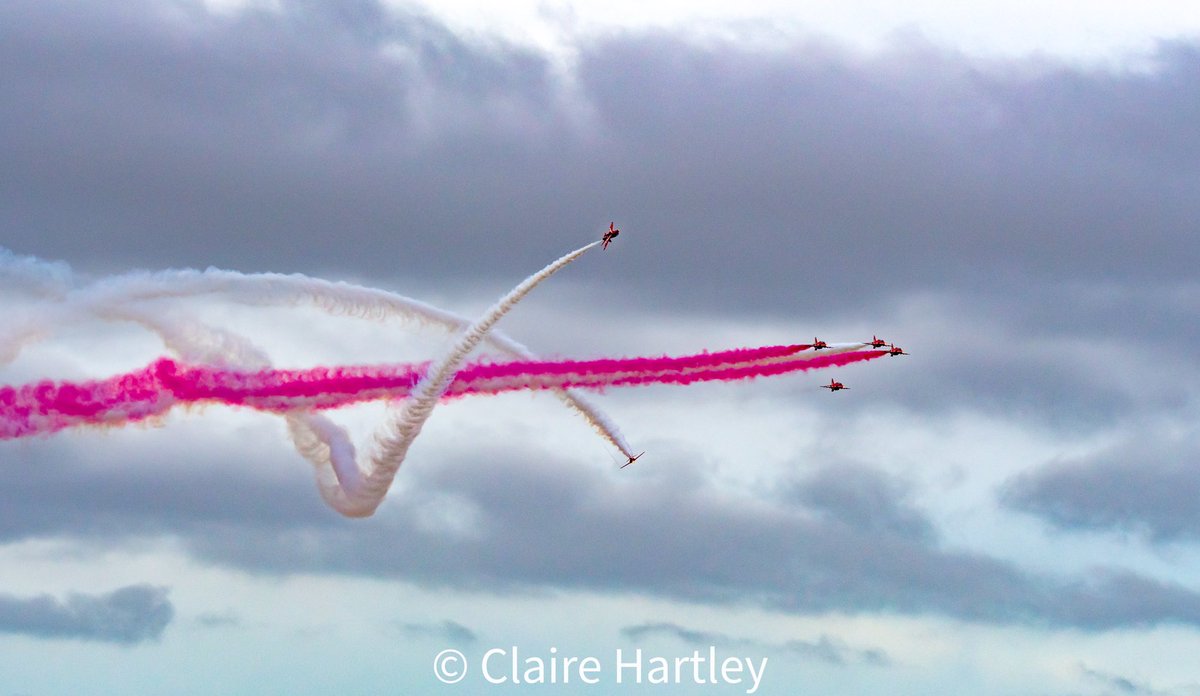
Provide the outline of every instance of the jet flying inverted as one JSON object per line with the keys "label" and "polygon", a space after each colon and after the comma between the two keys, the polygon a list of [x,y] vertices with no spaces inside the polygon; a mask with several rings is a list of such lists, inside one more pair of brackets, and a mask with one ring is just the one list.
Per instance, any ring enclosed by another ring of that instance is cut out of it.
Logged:
{"label": "jet flying inverted", "polygon": [[620,231],[614,227],[614,222],[610,222],[610,229],[603,234],[602,241],[603,243],[602,250],[606,250],[611,241],[619,235]]}
{"label": "jet flying inverted", "polygon": [[831,389],[831,392],[846,389],[850,389],[842,383],[832,379],[829,385],[821,385],[821,388]]}
{"label": "jet flying inverted", "polygon": [[628,461],[619,468],[623,469],[633,463],[643,455],[646,453],[644,451],[635,456],[629,456]]}

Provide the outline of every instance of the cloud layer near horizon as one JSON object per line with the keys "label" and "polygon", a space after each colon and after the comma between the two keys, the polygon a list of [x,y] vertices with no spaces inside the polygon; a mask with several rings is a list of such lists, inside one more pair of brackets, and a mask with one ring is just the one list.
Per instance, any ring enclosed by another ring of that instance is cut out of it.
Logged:
{"label": "cloud layer near horizon", "polygon": [[[867,466],[840,463],[788,484],[775,499],[759,499],[718,489],[689,471],[687,463],[659,457],[653,471],[625,481],[543,451],[532,457],[489,446],[486,456],[442,454],[436,467],[406,468],[406,486],[374,520],[339,520],[324,510],[300,466],[290,476],[245,474],[211,463],[214,441],[199,458],[186,445],[168,455],[172,466],[134,472],[99,453],[88,466],[34,460],[16,463],[32,472],[2,489],[0,535],[11,542],[38,536],[91,536],[94,543],[163,535],[177,536],[198,559],[255,573],[330,573],[401,579],[436,587],[509,589],[550,587],[637,593],[702,603],[754,602],[766,608],[799,614],[881,612],[945,616],[977,622],[1102,630],[1173,623],[1200,626],[1200,592],[1118,568],[1102,568],[1077,579],[1033,573],[984,553],[945,548],[928,518],[908,502],[906,488],[893,477]],[[219,458],[235,463],[240,457],[231,450]]]}

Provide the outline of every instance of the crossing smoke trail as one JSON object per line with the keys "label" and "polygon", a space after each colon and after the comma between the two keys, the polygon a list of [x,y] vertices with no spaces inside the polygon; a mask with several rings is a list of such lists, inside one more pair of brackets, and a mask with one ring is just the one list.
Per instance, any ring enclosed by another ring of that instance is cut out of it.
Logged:
{"label": "crossing smoke trail", "polygon": [[[175,406],[208,402],[287,414],[298,409],[331,409],[371,400],[408,398],[428,372],[430,364],[243,371],[180,363],[162,358],[144,369],[102,380],[80,383],[44,382],[18,387],[0,387],[0,440],[46,434],[77,425],[117,425],[161,415]],[[548,390],[567,386],[587,389],[656,384],[688,384],[707,381],[732,381],[849,364],[881,357],[887,352],[874,350],[810,351],[803,344],[734,350],[674,357],[644,357],[579,361],[523,361],[470,364],[457,371],[442,398],[496,394],[520,390]]]}
{"label": "crossing smoke trail", "polygon": [[[344,287],[330,288],[327,283],[298,281],[295,276],[265,276],[248,288],[244,278],[227,272],[173,272],[161,275],[135,274],[97,285],[75,296],[65,289],[69,282],[46,282],[40,287],[24,284],[35,295],[64,298],[56,314],[42,312],[22,324],[17,322],[0,341],[0,360],[12,359],[24,345],[46,333],[45,325],[56,320],[65,323],[80,315],[94,314],[103,318],[137,321],[159,333],[167,343],[163,323],[147,319],[146,314],[125,310],[126,302],[149,301],[202,292],[217,292],[231,287],[245,291],[255,300],[269,303],[277,298],[280,286],[308,295],[310,302],[328,311],[376,317],[392,314],[459,327],[466,324],[456,345],[425,377],[395,420],[375,435],[376,450],[361,467],[345,431],[316,414],[288,413],[288,427],[299,451],[317,468],[319,489],[327,503],[347,516],[369,516],[381,502],[407,452],[459,366],[473,348],[492,336],[492,326],[538,285],[600,243],[596,241],[561,257],[511,290],[480,319],[471,324],[423,303]],[[560,396],[628,457],[630,448],[600,412],[576,396],[561,391]],[[0,259],[0,270],[18,279],[47,265],[28,259],[18,259],[7,252]],[[237,353],[251,356],[257,364],[263,361],[225,333],[212,331]],[[506,352],[530,357],[528,350],[511,340],[500,340],[499,347]],[[187,340],[175,344],[179,350],[194,352],[199,349]],[[300,304],[305,298],[293,294],[289,300]],[[163,283],[173,275],[176,284]]]}
{"label": "crossing smoke trail", "polygon": [[[0,247],[0,288],[45,303],[22,319],[17,313],[0,328],[0,365],[13,359],[24,346],[49,334],[52,328],[90,317],[136,323],[157,334],[177,359],[164,358],[139,371],[91,382],[41,382],[20,387],[0,387],[0,440],[48,433],[77,425],[118,425],[159,415],[180,404],[217,402],[283,414],[297,451],[314,465],[319,492],[330,507],[352,517],[370,516],[381,503],[409,449],[436,404],[445,399],[522,390],[551,390],[627,457],[631,450],[605,415],[572,390],[653,384],[686,384],[702,381],[747,379],[873,359],[887,353],[856,344],[836,345],[819,352],[806,345],[774,346],[674,357],[557,361],[538,360],[528,348],[494,331],[494,325],[535,287],[600,243],[595,242],[569,253],[519,284],[475,322],[426,304],[387,291],[293,275],[237,273],[217,270],[127,274],[79,288],[67,267],[14,256]],[[223,296],[251,305],[312,306],[331,314],[387,321],[411,321],[460,333],[457,342],[439,360],[424,364],[283,370],[272,369],[269,357],[246,339],[219,328],[178,320],[162,303],[199,296]],[[400,407],[375,437],[373,450],[361,460],[346,431],[318,411],[380,398]],[[474,349],[484,342],[511,360],[463,364]]]}
{"label": "crossing smoke trail", "polygon": [[413,395],[397,418],[376,434],[377,449],[371,458],[371,467],[367,476],[355,485],[348,485],[348,481],[340,480],[342,496],[335,501],[325,498],[340,512],[349,516],[366,516],[372,514],[382,500],[407,452],[442,395],[449,387],[455,373],[467,356],[486,336],[495,324],[538,285],[600,243],[594,242],[563,256],[528,278],[503,297],[479,319],[462,333],[457,344],[432,366],[413,390]]}
{"label": "crossing smoke trail", "polygon": [[[29,294],[57,299],[54,307],[39,307],[35,316],[0,327],[0,365],[12,361],[24,346],[46,335],[52,325],[66,325],[88,316],[137,322],[160,334],[161,324],[147,324],[148,312],[130,309],[136,305],[158,301],[220,294],[250,305],[312,306],[329,314],[382,321],[408,321],[460,333],[472,325],[469,319],[420,301],[380,289],[292,274],[265,273],[247,274],[210,268],[204,271],[188,270],[132,273],[104,280],[92,286],[79,289],[71,288],[71,272],[62,264],[50,264],[26,257],[17,257],[0,247],[0,281],[8,280],[10,285]],[[617,428],[605,414],[580,395],[564,390],[554,390],[556,395],[624,455],[631,456],[631,449]],[[521,359],[536,359],[536,355],[525,346],[498,331],[490,331],[484,340],[502,354]]]}

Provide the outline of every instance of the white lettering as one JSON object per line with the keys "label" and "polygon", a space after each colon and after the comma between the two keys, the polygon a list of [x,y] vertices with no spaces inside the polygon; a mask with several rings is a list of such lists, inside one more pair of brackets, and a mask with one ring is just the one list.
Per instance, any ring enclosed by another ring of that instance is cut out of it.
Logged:
{"label": "white lettering", "polygon": [[723,682],[729,684],[739,684],[743,681],[741,675],[744,669],[742,658],[730,657],[724,660],[721,667],[721,674]]}
{"label": "white lettering", "polygon": [[601,669],[600,661],[594,657],[586,657],[580,663],[579,670],[580,680],[585,683],[591,685],[597,684],[600,681],[598,676],[591,676],[598,674]]}
{"label": "white lettering", "polygon": [[761,661],[761,666],[756,673],[752,662],[748,657],[746,660],[746,664],[751,676],[753,684],[752,688],[746,691],[747,694],[755,694],[759,687],[769,658],[764,656]]}
{"label": "white lettering", "polygon": [[657,656],[650,659],[651,667],[647,675],[647,681],[651,684],[666,684],[670,682],[670,664],[666,658]]}
{"label": "white lettering", "polygon": [[623,676],[625,668],[632,668],[636,669],[636,679],[633,683],[642,684],[642,665],[641,661],[642,655],[642,651],[639,647],[636,651],[634,661],[630,662],[623,662],[623,651],[618,648],[616,652],[616,683],[620,684],[623,683]]}
{"label": "white lettering", "polygon": [[492,656],[497,655],[503,656],[507,654],[505,650],[498,648],[494,648],[485,652],[481,665],[482,673],[485,679],[492,684],[502,684],[507,681],[507,677],[494,677],[489,670],[489,663]]}

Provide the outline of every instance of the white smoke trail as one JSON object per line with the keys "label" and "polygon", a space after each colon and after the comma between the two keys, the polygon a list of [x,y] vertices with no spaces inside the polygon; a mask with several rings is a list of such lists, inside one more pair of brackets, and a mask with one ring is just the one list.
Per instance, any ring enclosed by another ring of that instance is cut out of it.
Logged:
{"label": "white smoke trail", "polygon": [[41,297],[61,297],[69,291],[73,283],[73,276],[68,264],[47,262],[34,257],[17,255],[5,248],[0,246],[0,287],[6,291]]}
{"label": "white smoke trail", "polygon": [[[73,283],[73,278],[69,267],[63,263],[49,263],[33,257],[16,255],[4,247],[0,247],[0,289],[6,293],[19,294],[34,300],[61,299],[69,292]],[[0,366],[14,360],[25,346],[46,336],[46,330],[40,323],[43,313],[21,308],[19,317],[12,309],[0,329]]]}
{"label": "white smoke trail", "polygon": [[[129,308],[110,308],[109,316],[139,323],[159,336],[168,350],[187,362],[227,365],[244,369],[263,369],[272,366],[267,354],[245,339],[230,332],[194,322],[170,321],[151,313]],[[326,503],[335,508],[343,497],[339,491],[360,488],[363,476],[358,464],[354,446],[345,430],[323,415],[302,411],[291,411],[284,415],[290,436],[298,452],[314,466],[318,489]]]}
{"label": "white smoke trail", "polygon": [[[565,255],[518,285],[473,324],[461,317],[416,300],[374,289],[292,275],[267,274],[245,275],[228,271],[175,271],[153,274],[141,273],[112,278],[82,289],[67,290],[71,282],[45,283],[35,294],[61,299],[51,311],[42,312],[27,326],[12,330],[0,344],[14,354],[25,343],[40,336],[48,325],[88,316],[137,322],[157,334],[171,352],[189,361],[253,368],[265,368],[271,364],[266,354],[238,335],[196,323],[171,322],[139,305],[157,300],[218,293],[232,294],[247,303],[296,305],[308,303],[332,314],[378,319],[399,318],[416,320],[462,331],[458,344],[428,370],[397,419],[376,436],[377,450],[365,471],[358,463],[354,446],[345,431],[320,414],[296,410],[286,415],[289,432],[300,454],[315,466],[319,491],[327,503],[344,516],[370,516],[380,505],[411,445],[467,355],[484,340],[509,355],[527,359],[536,357],[528,348],[492,330],[493,326],[536,286],[598,244],[594,242]],[[556,390],[564,401],[583,415],[604,436],[629,457],[630,448],[603,415],[579,397],[564,390]],[[0,271],[11,271],[9,259],[0,258]]]}
{"label": "white smoke trail", "polygon": [[[394,318],[416,320],[454,331],[464,331],[472,324],[467,318],[408,297],[379,289],[341,282],[332,282],[296,274],[287,275],[270,273],[249,274],[209,269],[202,272],[192,270],[172,271],[123,277],[105,283],[93,301],[103,305],[122,300],[146,300],[228,292],[246,303],[289,305],[309,304],[333,315],[382,320]],[[567,390],[555,389],[554,393],[569,407],[578,413],[603,437],[626,456],[632,456],[631,449],[616,426],[597,408],[581,395]],[[485,337],[489,344],[506,355],[526,359],[536,359],[536,353],[501,332],[492,332]]]}
{"label": "white smoke trail", "polygon": [[346,491],[345,507],[338,507],[339,512],[348,516],[370,516],[382,501],[410,447],[442,395],[446,391],[459,367],[473,349],[481,342],[496,323],[535,287],[600,243],[594,242],[565,255],[528,278],[503,297],[479,319],[462,333],[456,345],[430,367],[397,418],[377,436],[378,453],[372,457],[372,465],[360,489]]}
{"label": "white smoke trail", "polygon": [[[324,415],[298,410],[284,414],[290,436],[299,454],[314,465],[318,491],[331,507],[340,500],[339,491],[348,488],[353,489],[361,486],[363,475],[358,465],[354,446],[347,432]],[[193,322],[185,325],[173,325],[155,316],[128,313],[127,317],[142,324],[159,335],[168,349],[186,361],[207,364],[222,364],[252,369],[263,369],[271,366],[268,356],[245,339],[229,332]]]}
{"label": "white smoke trail", "polygon": [[[36,318],[9,327],[0,338],[0,364],[11,361],[25,345],[45,336],[47,324],[65,324],[89,314],[102,314],[131,303],[190,297],[205,294],[228,294],[247,304],[295,306],[307,304],[333,315],[378,320],[413,320],[452,331],[463,331],[471,324],[469,319],[412,298],[379,289],[341,282],[332,282],[296,274],[259,273],[247,274],[216,269],[132,273],[103,280],[90,286],[67,293],[70,282],[69,270],[63,264],[48,264],[25,258],[19,258],[0,255],[0,277],[10,275],[21,281],[30,276],[43,276],[35,286],[54,288],[63,299],[51,312],[41,311]],[[553,392],[570,408],[579,414],[603,437],[626,456],[631,456],[631,448],[611,420],[583,396],[566,390],[557,389]],[[487,336],[488,343],[504,354],[524,359],[535,359],[537,355],[520,343],[499,332]]]}

